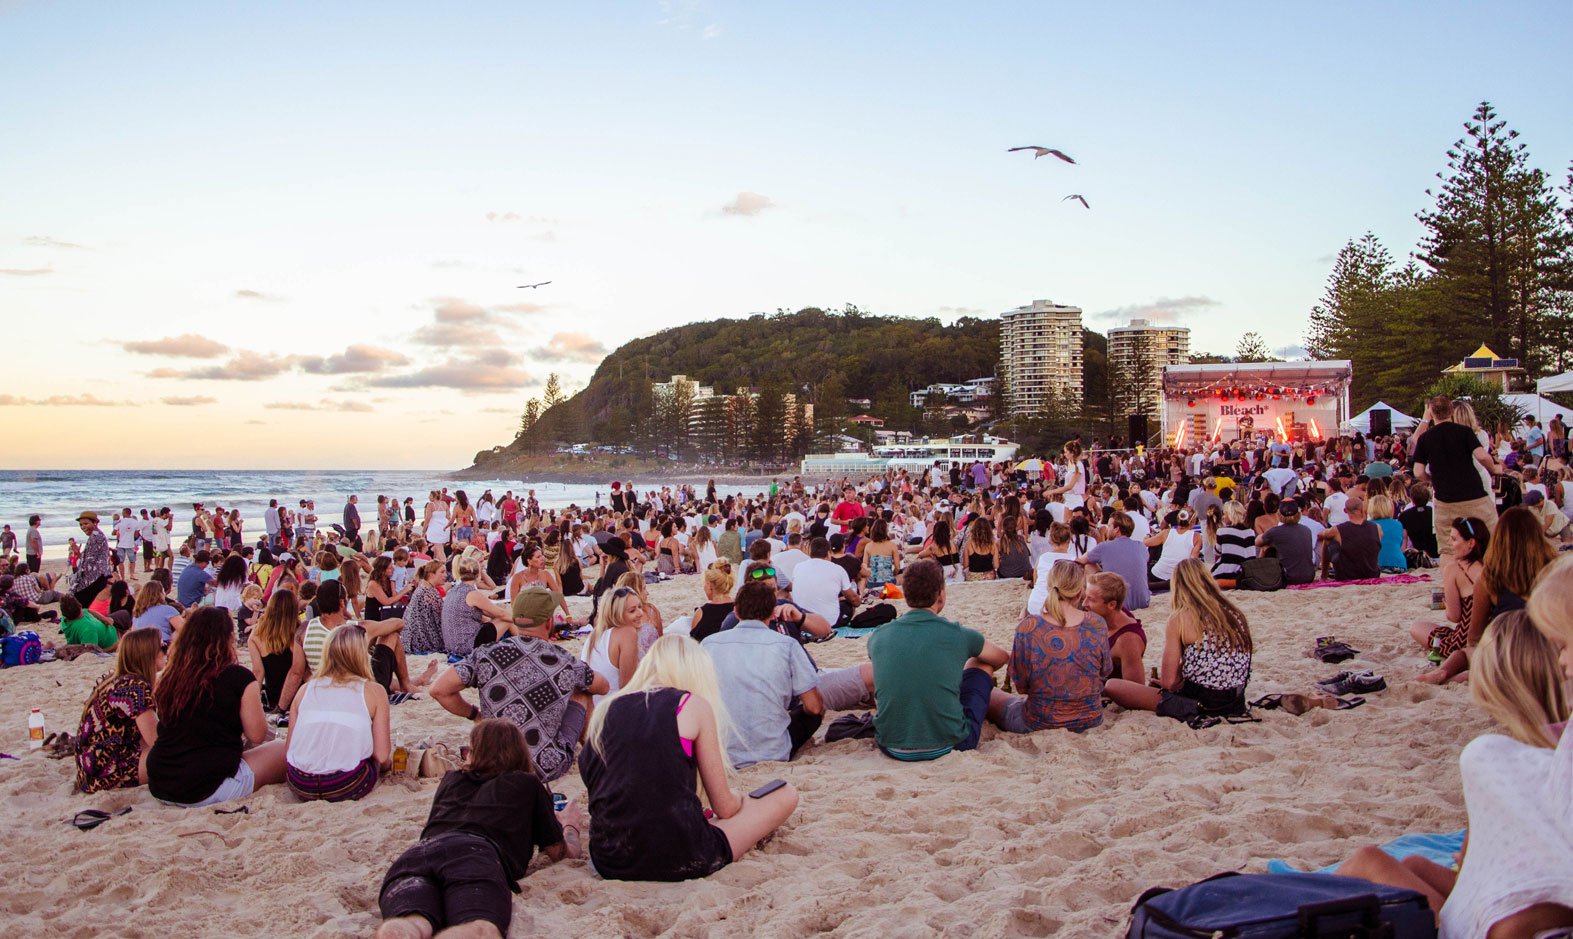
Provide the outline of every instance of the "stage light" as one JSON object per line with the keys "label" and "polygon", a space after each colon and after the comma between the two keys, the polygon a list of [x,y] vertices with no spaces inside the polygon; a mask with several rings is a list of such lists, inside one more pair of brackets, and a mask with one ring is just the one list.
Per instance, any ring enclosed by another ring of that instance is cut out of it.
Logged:
{"label": "stage light", "polygon": [[1188,399],[1187,406],[1193,408],[1197,405],[1195,399]]}
{"label": "stage light", "polygon": [[1314,395],[1306,397],[1306,402],[1307,406],[1314,406],[1316,402],[1316,399]]}

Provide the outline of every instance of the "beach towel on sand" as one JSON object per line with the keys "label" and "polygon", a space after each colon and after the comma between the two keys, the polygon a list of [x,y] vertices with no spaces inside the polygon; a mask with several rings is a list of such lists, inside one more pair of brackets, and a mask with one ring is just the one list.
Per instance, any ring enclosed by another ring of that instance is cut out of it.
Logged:
{"label": "beach towel on sand", "polygon": [[1291,585],[1286,588],[1292,590],[1300,590],[1357,585],[1400,585],[1426,582],[1432,579],[1427,575],[1418,575],[1402,574],[1393,576],[1342,581],[1318,581],[1305,584]]}
{"label": "beach towel on sand", "polygon": [[[1406,834],[1383,845],[1382,849],[1397,860],[1418,855],[1446,867],[1452,867],[1454,856],[1463,846],[1467,829],[1449,833],[1432,834],[1426,833]],[[1293,873],[1299,871],[1282,859],[1271,859],[1267,865],[1268,873]],[[1321,869],[1317,873],[1333,873],[1339,865],[1335,864]]]}

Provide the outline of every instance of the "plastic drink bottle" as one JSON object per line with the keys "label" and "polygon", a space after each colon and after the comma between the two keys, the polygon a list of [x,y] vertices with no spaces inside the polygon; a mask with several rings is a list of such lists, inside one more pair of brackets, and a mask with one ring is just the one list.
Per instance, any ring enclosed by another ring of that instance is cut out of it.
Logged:
{"label": "plastic drink bottle", "polygon": [[42,749],[45,737],[45,720],[40,708],[32,708],[29,718],[29,749]]}

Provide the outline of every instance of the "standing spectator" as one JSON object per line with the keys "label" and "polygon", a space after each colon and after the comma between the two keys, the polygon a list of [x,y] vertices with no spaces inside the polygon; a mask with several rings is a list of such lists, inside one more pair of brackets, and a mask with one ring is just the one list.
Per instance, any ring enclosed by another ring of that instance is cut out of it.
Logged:
{"label": "standing spectator", "polygon": [[281,515],[278,505],[278,500],[274,498],[269,500],[269,504],[264,513],[264,523],[268,541],[268,546],[275,551],[281,548],[279,535],[281,528]]}
{"label": "standing spectator", "polygon": [[82,606],[87,607],[108,584],[112,565],[107,537],[100,528],[97,513],[90,510],[80,513],[78,522],[85,536],[80,558],[74,571],[71,586],[73,594]]}
{"label": "standing spectator", "polygon": [[134,579],[135,569],[136,543],[142,525],[128,506],[123,511],[113,525],[116,538],[116,565],[125,580],[130,581]]}
{"label": "standing spectator", "polygon": [[358,495],[350,494],[343,511],[343,524],[345,535],[357,550],[362,550],[362,537],[360,532],[361,518],[358,508]]}
{"label": "standing spectator", "polygon": [[29,527],[25,536],[25,556],[29,569],[35,572],[42,572],[42,561],[43,541],[41,531],[41,517],[35,514],[30,516],[28,521]]}
{"label": "standing spectator", "polygon": [[733,765],[740,768],[762,761],[787,760],[812,736],[821,724],[824,708],[817,689],[817,670],[800,643],[767,627],[776,607],[775,591],[762,582],[748,582],[740,588],[734,606],[738,621],[734,628],[708,636],[701,645],[715,663],[721,700],[732,719],[725,747]]}
{"label": "standing spectator", "polygon": [[1498,460],[1470,429],[1453,420],[1453,402],[1448,396],[1439,395],[1429,399],[1427,418],[1417,428],[1412,460],[1415,477],[1420,481],[1431,480],[1435,502],[1433,517],[1433,533],[1443,554],[1447,553],[1451,547],[1444,537],[1456,517],[1474,517],[1484,522],[1488,528],[1494,528],[1497,520],[1497,505],[1484,484],[1476,464],[1498,474],[1504,471]]}

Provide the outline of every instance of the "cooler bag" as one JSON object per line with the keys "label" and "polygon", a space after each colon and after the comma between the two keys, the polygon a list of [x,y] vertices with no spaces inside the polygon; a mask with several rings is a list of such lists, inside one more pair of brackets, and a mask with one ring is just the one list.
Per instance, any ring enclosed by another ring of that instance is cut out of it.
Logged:
{"label": "cooler bag", "polygon": [[1181,889],[1152,888],[1135,903],[1126,939],[1332,939],[1436,939],[1435,919],[1426,899],[1416,891],[1379,885],[1361,879],[1314,873],[1250,874],[1224,873]]}

